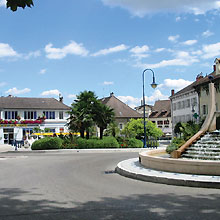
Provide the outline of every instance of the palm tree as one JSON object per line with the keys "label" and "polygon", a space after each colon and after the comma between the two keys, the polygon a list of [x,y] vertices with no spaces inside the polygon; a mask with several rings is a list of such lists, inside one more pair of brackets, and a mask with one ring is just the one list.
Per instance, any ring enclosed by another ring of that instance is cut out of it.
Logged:
{"label": "palm tree", "polygon": [[103,133],[106,128],[107,128],[108,124],[109,124],[114,121],[114,115],[115,117],[114,110],[109,107],[105,105],[100,102],[97,106],[96,109],[96,114],[94,119],[97,125],[100,129],[100,139],[104,138],[103,137]]}

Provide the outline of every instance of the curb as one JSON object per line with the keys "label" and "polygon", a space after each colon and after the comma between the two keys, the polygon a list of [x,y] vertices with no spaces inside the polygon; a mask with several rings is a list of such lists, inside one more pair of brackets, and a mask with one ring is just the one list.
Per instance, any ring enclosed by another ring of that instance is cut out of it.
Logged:
{"label": "curb", "polygon": [[195,175],[188,174],[174,173],[167,172],[163,171],[158,171],[146,168],[139,164],[138,158],[133,158],[128,160],[122,161],[120,162],[115,169],[116,172],[121,175],[130,178],[143,181],[170,185],[183,186],[194,187],[211,188],[215,188],[219,189],[220,187],[220,176]]}

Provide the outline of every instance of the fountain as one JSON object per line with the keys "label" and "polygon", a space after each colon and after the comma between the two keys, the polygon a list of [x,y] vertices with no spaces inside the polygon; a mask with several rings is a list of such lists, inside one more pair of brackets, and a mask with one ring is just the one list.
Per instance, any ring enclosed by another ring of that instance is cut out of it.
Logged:
{"label": "fountain", "polygon": [[202,127],[199,132],[192,137],[182,146],[179,149],[172,152],[171,155],[172,158],[165,158],[156,155],[159,153],[164,153],[165,155],[165,150],[156,150],[145,152],[139,153],[139,161],[144,167],[156,170],[163,171],[173,172],[178,173],[193,174],[204,175],[215,175],[220,176],[220,131],[216,130],[216,117],[215,94],[215,90],[214,83],[210,82],[209,84],[210,98],[210,104],[209,102],[210,109],[205,121]]}

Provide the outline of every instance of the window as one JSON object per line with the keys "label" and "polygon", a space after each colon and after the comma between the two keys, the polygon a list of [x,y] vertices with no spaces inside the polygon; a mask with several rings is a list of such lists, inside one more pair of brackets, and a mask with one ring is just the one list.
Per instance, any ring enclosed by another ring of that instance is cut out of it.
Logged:
{"label": "window", "polygon": [[190,99],[187,99],[186,102],[186,108],[189,108],[190,106]]}
{"label": "window", "polygon": [[46,119],[55,119],[55,111],[43,111],[44,116],[45,114]]}
{"label": "window", "polygon": [[178,102],[177,105],[177,109],[181,109],[181,102]]}
{"label": "window", "polygon": [[123,124],[121,123],[119,123],[119,129],[122,130],[123,128]]}
{"label": "window", "polygon": [[18,114],[17,111],[5,111],[5,119],[17,119]]}
{"label": "window", "polygon": [[159,125],[163,125],[163,121],[157,121],[158,126]]}
{"label": "window", "polygon": [[175,112],[176,108],[176,103],[174,103],[173,105],[173,109]]}
{"label": "window", "polygon": [[186,108],[185,107],[185,101],[182,101],[182,109]]}
{"label": "window", "polygon": [[35,111],[24,111],[24,119],[37,119],[37,112]]}
{"label": "window", "polygon": [[164,121],[165,126],[166,125],[169,125],[169,120],[168,119]]}
{"label": "window", "polygon": [[207,105],[203,105],[202,107],[203,111],[203,115],[209,114],[208,113],[208,106]]}
{"label": "window", "polygon": [[59,119],[63,119],[63,111],[60,111],[59,114]]}

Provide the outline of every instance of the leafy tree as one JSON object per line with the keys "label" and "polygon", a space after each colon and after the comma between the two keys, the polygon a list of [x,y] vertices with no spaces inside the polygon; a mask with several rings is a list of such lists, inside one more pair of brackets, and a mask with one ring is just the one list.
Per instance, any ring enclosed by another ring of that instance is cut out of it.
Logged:
{"label": "leafy tree", "polygon": [[95,110],[94,120],[97,125],[100,129],[100,139],[104,138],[103,137],[103,133],[104,131],[111,122],[113,122],[115,114],[114,115],[114,110],[108,106],[105,105],[100,102],[98,102],[96,107]]}
{"label": "leafy tree", "polygon": [[114,121],[112,122],[108,125],[106,130],[105,131],[105,135],[110,136],[111,136],[115,137],[119,135],[120,131],[120,128],[119,130],[117,123]]}
{"label": "leafy tree", "polygon": [[91,128],[94,124],[94,116],[95,108],[97,105],[98,100],[97,99],[96,95],[91,91],[85,91],[80,93],[75,101],[71,106],[72,106],[71,110],[68,113],[70,114],[69,121],[67,124],[70,130],[74,131],[75,132],[80,132],[80,136],[84,139],[84,134],[86,130],[86,138],[89,139],[89,128]]}
{"label": "leafy tree", "polygon": [[24,9],[27,5],[27,7],[31,7],[34,6],[33,1],[34,0],[5,0],[7,1],[6,5],[8,9],[9,7],[12,11],[16,11],[18,7],[22,7]]}
{"label": "leafy tree", "polygon": [[[122,131],[123,135],[124,133],[126,137],[133,138],[133,137],[138,139],[142,139],[144,135],[144,128],[143,119],[129,119],[131,120],[127,123]],[[153,122],[149,121],[147,121],[146,126],[146,133],[147,137],[151,136],[155,138],[157,138],[163,135],[163,132],[158,128],[156,126]]]}

